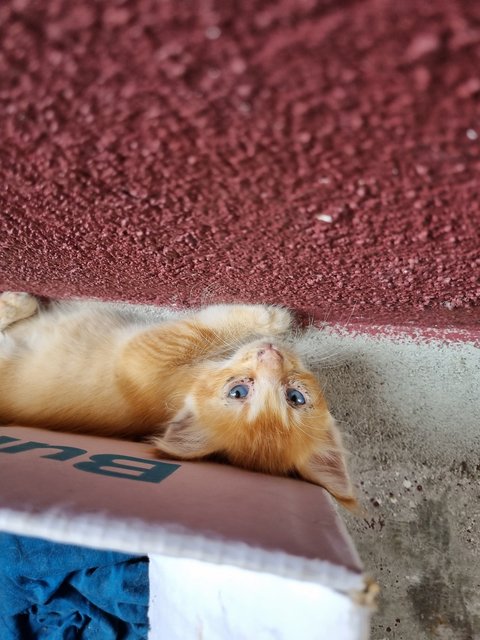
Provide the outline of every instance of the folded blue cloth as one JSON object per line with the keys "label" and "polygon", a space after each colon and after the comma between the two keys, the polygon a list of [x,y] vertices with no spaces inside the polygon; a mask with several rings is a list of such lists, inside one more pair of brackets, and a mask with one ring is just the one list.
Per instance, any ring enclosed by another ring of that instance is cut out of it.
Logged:
{"label": "folded blue cloth", "polygon": [[55,543],[45,540],[4,533],[0,533],[0,640],[146,640],[148,632],[148,603],[149,593],[148,570],[148,558]]}

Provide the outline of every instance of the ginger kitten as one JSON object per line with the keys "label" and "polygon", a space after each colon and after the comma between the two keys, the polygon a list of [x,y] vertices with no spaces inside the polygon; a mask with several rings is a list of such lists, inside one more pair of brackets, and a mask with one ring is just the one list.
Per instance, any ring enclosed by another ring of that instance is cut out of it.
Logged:
{"label": "ginger kitten", "polygon": [[356,503],[346,467],[340,436],[315,376],[306,369],[293,349],[285,346],[280,339],[289,332],[292,318],[286,309],[262,305],[215,305],[160,322],[108,303],[84,302],[57,303],[44,310],[30,294],[6,292],[0,295],[0,423],[13,423],[106,436],[150,439],[159,454],[182,459],[200,459],[216,454],[237,466],[280,475],[296,474],[325,488],[346,507],[355,509]]}

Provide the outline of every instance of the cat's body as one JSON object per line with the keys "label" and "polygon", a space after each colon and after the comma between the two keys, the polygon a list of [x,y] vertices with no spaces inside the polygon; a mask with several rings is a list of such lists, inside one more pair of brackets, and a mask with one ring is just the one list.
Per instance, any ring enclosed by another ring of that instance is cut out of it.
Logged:
{"label": "cat's body", "polygon": [[5,293],[0,296],[0,423],[16,423],[102,435],[150,439],[160,453],[183,459],[193,459],[218,454],[237,466],[278,474],[296,473],[323,486],[347,506],[354,507],[355,501],[346,469],[339,435],[314,375],[306,369],[295,352],[278,341],[290,329],[291,317],[285,309],[260,305],[216,305],[161,322],[108,304],[92,302],[63,303],[40,310],[35,299],[27,294]]}

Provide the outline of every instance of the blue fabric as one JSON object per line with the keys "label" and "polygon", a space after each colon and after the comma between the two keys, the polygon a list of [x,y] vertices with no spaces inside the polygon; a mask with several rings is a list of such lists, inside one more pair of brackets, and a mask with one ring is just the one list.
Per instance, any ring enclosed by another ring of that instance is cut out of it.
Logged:
{"label": "blue fabric", "polygon": [[0,533],[0,640],[146,640],[148,632],[148,603],[149,593],[148,570],[148,558],[55,543],[49,541],[4,533]]}

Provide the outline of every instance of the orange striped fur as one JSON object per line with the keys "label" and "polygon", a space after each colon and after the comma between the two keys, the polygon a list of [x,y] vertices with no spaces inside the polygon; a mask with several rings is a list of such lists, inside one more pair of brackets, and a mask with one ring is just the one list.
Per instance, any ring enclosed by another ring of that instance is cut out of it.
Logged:
{"label": "orange striped fur", "polygon": [[40,310],[35,299],[27,294],[5,293],[0,296],[0,389],[0,422],[22,424],[101,435],[149,439],[156,447],[158,454],[183,459],[197,459],[217,454],[237,466],[280,475],[295,474],[324,487],[348,508],[355,508],[356,503],[347,471],[339,432],[329,412],[318,381],[305,367],[294,350],[283,343],[292,322],[291,314],[283,308],[261,305],[214,305],[165,321],[149,320],[122,307],[96,302],[59,303]]}

